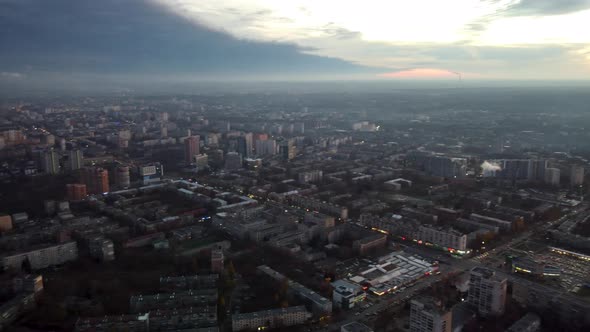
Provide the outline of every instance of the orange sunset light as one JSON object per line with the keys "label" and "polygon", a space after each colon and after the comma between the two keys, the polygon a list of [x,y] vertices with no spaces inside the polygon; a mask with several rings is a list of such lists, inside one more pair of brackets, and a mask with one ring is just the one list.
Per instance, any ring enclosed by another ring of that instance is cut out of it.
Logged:
{"label": "orange sunset light", "polygon": [[431,68],[415,68],[417,69],[412,69],[394,72],[378,74],[378,76],[386,78],[452,78],[457,77],[458,73],[453,72],[448,70]]}

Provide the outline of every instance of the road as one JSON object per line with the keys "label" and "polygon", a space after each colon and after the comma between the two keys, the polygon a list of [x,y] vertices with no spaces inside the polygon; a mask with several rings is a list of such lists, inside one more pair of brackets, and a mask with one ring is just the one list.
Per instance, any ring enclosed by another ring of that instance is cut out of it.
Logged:
{"label": "road", "polygon": [[[450,258],[448,261],[449,267],[444,269],[441,264],[441,274],[424,278],[419,281],[415,285],[395,294],[385,295],[374,300],[372,305],[365,309],[358,311],[358,309],[352,311],[345,320],[332,323],[330,327],[332,329],[356,321],[361,321],[372,315],[388,308],[388,307],[402,303],[411,299],[414,294],[418,293],[434,284],[450,273],[462,272],[467,271],[477,266],[485,265],[483,261],[496,256],[505,250],[516,246],[528,240],[532,235],[547,231],[552,227],[584,211],[588,207],[584,206],[575,209],[555,221],[550,221],[540,224],[535,225],[530,229],[485,253],[471,258],[459,259]],[[429,254],[427,249],[420,247],[416,248],[408,247],[410,252],[415,252],[420,255],[422,251],[427,251],[424,256],[432,258],[442,254],[433,250]],[[485,266],[501,274],[510,277],[506,272],[490,266]]]}

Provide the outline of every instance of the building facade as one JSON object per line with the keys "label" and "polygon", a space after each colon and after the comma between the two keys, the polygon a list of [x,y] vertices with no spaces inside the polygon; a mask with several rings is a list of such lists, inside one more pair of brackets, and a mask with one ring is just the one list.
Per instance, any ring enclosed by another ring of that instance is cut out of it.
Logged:
{"label": "building facade", "polygon": [[232,331],[251,330],[259,330],[269,328],[276,328],[287,327],[302,324],[312,317],[311,313],[308,312],[304,306],[297,306],[285,308],[261,311],[249,313],[236,314],[232,315]]}
{"label": "building facade", "polygon": [[416,299],[411,300],[410,323],[410,332],[450,332],[452,328],[452,310],[443,308],[435,299],[428,297]]}
{"label": "building facade", "polygon": [[85,184],[81,184],[77,183],[78,184],[67,184],[66,187],[66,196],[68,201],[80,201],[85,199],[87,195],[87,188]]}
{"label": "building facade", "polygon": [[192,163],[193,161],[194,156],[198,155],[200,152],[200,140],[199,136],[190,136],[185,139],[184,144],[185,161],[188,163]]}
{"label": "building facade", "polygon": [[497,316],[503,314],[505,309],[507,286],[507,279],[497,276],[494,271],[486,268],[476,267],[471,270],[470,275],[468,298],[468,302],[475,307],[482,316]]}
{"label": "building facade", "polygon": [[467,251],[467,235],[457,231],[453,229],[447,229],[437,228],[433,226],[428,226],[420,226],[416,238],[420,240],[434,244],[443,247],[451,248],[455,250],[463,251]]}
{"label": "building facade", "polygon": [[78,250],[76,242],[72,241],[56,245],[44,247],[34,250],[6,255],[2,257],[2,266],[6,269],[21,269],[24,262],[28,261],[32,270],[47,268],[46,267],[62,264],[66,262],[74,260],[78,258]]}

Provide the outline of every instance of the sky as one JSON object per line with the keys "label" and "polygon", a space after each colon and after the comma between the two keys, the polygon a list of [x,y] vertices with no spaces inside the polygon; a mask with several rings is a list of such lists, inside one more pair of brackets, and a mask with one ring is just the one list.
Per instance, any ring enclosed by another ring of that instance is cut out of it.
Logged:
{"label": "sky", "polygon": [[356,80],[438,80],[588,80],[590,72],[590,0],[232,0],[0,0],[0,82],[12,84],[56,84],[69,85],[112,82],[122,83],[136,81],[177,82],[207,80],[325,80],[329,79]]}

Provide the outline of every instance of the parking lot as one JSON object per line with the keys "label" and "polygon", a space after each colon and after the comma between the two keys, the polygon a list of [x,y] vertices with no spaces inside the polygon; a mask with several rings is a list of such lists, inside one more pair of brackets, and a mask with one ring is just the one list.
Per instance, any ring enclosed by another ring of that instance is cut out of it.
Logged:
{"label": "parking lot", "polygon": [[548,251],[537,256],[539,260],[558,267],[561,268],[562,272],[559,283],[562,288],[569,292],[577,291],[578,287],[582,285],[590,282],[590,265],[584,261],[573,257],[569,257]]}
{"label": "parking lot", "polygon": [[[527,256],[537,261],[542,262],[557,267],[561,268],[561,275],[558,279],[545,281],[550,284],[569,292],[575,292],[579,286],[590,282],[590,265],[585,261],[574,257],[563,255],[550,251],[545,244],[534,241],[527,241],[502,252],[500,256],[509,255],[518,257]],[[499,261],[502,257],[497,257]]]}

